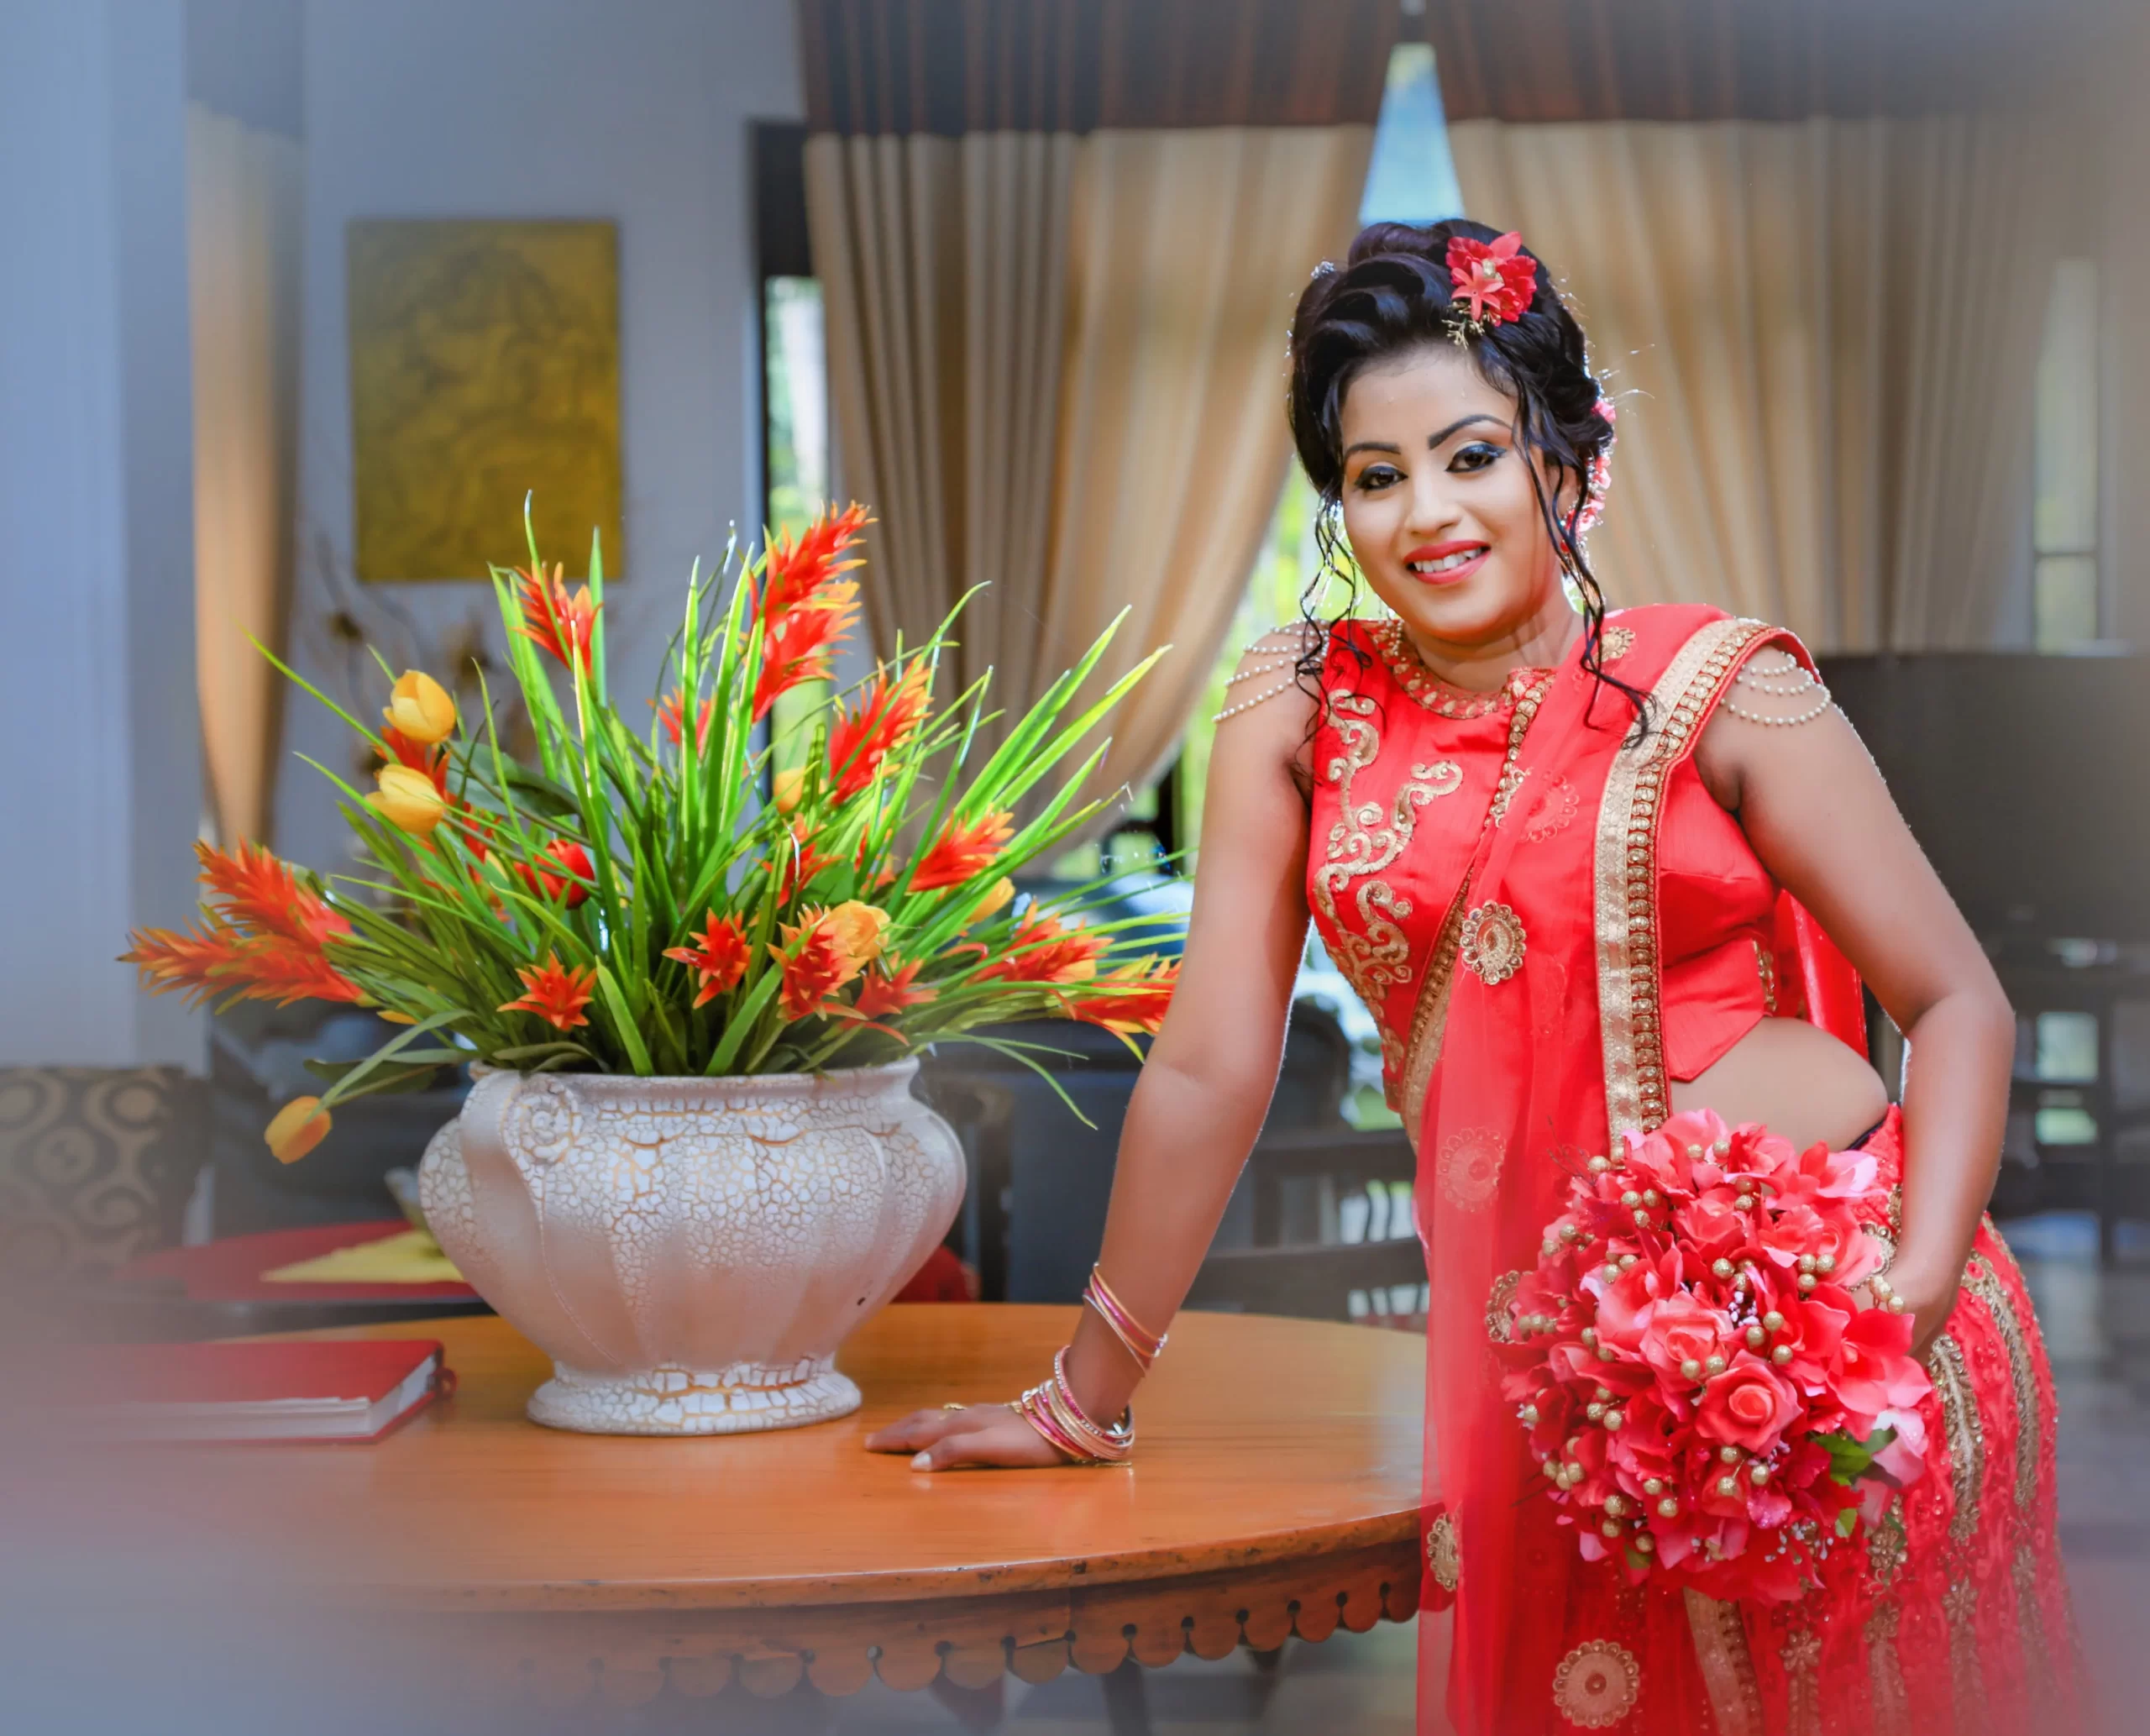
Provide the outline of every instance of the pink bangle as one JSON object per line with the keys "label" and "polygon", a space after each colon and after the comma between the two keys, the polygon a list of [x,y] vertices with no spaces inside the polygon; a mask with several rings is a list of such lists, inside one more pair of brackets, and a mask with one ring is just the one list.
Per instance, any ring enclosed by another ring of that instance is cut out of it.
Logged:
{"label": "pink bangle", "polygon": [[1135,1434],[1130,1411],[1109,1428],[1099,1425],[1085,1413],[1067,1384],[1065,1373],[1066,1350],[1056,1354],[1052,1377],[1022,1394],[1011,1407],[1051,1445],[1078,1465],[1125,1465],[1130,1457]]}
{"label": "pink bangle", "polygon": [[1106,1282],[1099,1267],[1094,1266],[1083,1298],[1114,1334],[1142,1374],[1146,1375],[1167,1342],[1167,1335],[1150,1335],[1135,1319],[1131,1313],[1121,1303]]}

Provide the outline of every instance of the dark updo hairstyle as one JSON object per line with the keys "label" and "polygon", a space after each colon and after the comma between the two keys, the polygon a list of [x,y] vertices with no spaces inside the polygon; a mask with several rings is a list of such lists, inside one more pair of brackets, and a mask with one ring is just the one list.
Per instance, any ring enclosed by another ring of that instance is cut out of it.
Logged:
{"label": "dark updo hairstyle", "polygon": [[[1341,408],[1350,385],[1370,365],[1433,344],[1456,343],[1468,353],[1482,378],[1514,400],[1522,448],[1551,473],[1550,491],[1536,462],[1528,467],[1546,527],[1564,574],[1582,597],[1585,614],[1583,667],[1600,682],[1617,688],[1634,708],[1639,729],[1644,722],[1642,694],[1601,667],[1605,601],[1582,548],[1582,518],[1593,497],[1592,464],[1611,444],[1613,429],[1587,360],[1584,334],[1539,260],[1529,307],[1514,320],[1471,324],[1467,303],[1453,300],[1446,251],[1452,238],[1494,242],[1498,233],[1482,223],[1456,218],[1426,226],[1377,222],[1357,234],[1343,267],[1320,267],[1299,298],[1291,331],[1288,418],[1299,459],[1321,501],[1314,531],[1324,573],[1342,577],[1356,593],[1357,574],[1340,530],[1340,504],[1344,475]],[[1299,671],[1317,684],[1330,634],[1312,611],[1319,580],[1303,596],[1302,610],[1315,628]],[[1559,501],[1572,482],[1574,494],[1563,511]]]}

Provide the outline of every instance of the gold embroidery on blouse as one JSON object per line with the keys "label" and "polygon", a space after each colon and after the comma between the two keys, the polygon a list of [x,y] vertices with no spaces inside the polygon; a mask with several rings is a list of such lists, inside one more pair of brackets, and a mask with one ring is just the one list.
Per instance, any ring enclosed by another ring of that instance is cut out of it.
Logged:
{"label": "gold embroidery on blouse", "polygon": [[[1335,940],[1335,962],[1380,1023],[1391,991],[1412,979],[1408,939],[1399,924],[1413,912],[1411,899],[1398,897],[1382,875],[1392,866],[1413,837],[1417,811],[1434,800],[1455,793],[1464,781],[1461,768],[1450,760],[1413,765],[1389,807],[1355,800],[1356,775],[1374,764],[1382,747],[1372,698],[1339,688],[1326,699],[1327,721],[1338,737],[1340,748],[1324,769],[1324,780],[1338,787],[1338,818],[1329,827],[1322,863],[1314,877],[1314,899]],[[1354,899],[1360,926],[1352,930],[1340,919],[1337,896],[1357,880]]]}
{"label": "gold embroidery on blouse", "polygon": [[1610,1138],[1615,1146],[1627,1130],[1648,1132],[1664,1120],[1670,1109],[1662,1043],[1660,969],[1656,924],[1656,836],[1660,803],[1666,780],[1698,732],[1730,672],[1749,649],[1780,631],[1752,620],[1733,619],[1706,625],[1682,645],[1649,695],[1649,730],[1639,744],[1623,747],[1615,757],[1601,805],[1596,854],[1596,918],[1600,1012]]}
{"label": "gold embroidery on blouse", "polygon": [[1869,1569],[1876,1585],[1884,1587],[1892,1585],[1908,1556],[1908,1540],[1901,1500],[1892,1502],[1878,1524],[1869,1529],[1867,1543]]}
{"label": "gold embroidery on blouse", "polygon": [[1909,1736],[1909,1697],[1896,1645],[1900,1612],[1896,1603],[1885,1602],[1876,1606],[1864,1628],[1871,1688],[1875,1736]]}
{"label": "gold embroidery on blouse", "polygon": [[1958,1543],[1968,1543],[1977,1533],[1985,1452],[1984,1429],[1974,1389],[1961,1350],[1953,1337],[1944,1331],[1935,1340],[1928,1357],[1929,1368],[1940,1399],[1944,1433],[1948,1443],[1953,1500],[1949,1535]]}
{"label": "gold embroidery on blouse", "polygon": [[1699,1665],[1719,1736],[1763,1736],[1764,1726],[1759,1688],[1742,1613],[1737,1604],[1714,1599],[1689,1587],[1683,1592]]}
{"label": "gold embroidery on blouse", "polygon": [[1965,1288],[1987,1309],[2005,1349],[2010,1369],[2016,1418],[2015,1500],[2018,1516],[2029,1517],[2036,1500],[2041,1445],[2037,1377],[2026,1334],[2008,1292],[1983,1255],[1974,1255],[1966,1268]]}
{"label": "gold embroidery on blouse", "polygon": [[1608,1728],[1623,1722],[1639,1699],[1641,1669],[1633,1653],[1612,1641],[1601,1639],[1586,1642],[1568,1653],[1555,1669],[1551,1693],[1555,1707],[1567,1722],[1586,1729]]}
{"label": "gold embroidery on blouse", "polygon": [[1599,662],[1602,665],[1623,657],[1633,648],[1636,636],[1633,629],[1623,626],[1610,626],[1604,628],[1602,635]]}
{"label": "gold embroidery on blouse", "polygon": [[1788,1637],[1779,1652],[1786,1678],[1786,1736],[1820,1736],[1818,1668],[1822,1648],[1821,1639],[1811,1629],[1802,1629]]}
{"label": "gold embroidery on blouse", "polygon": [[2044,1631],[2043,1616],[2038,1591],[2038,1570],[2034,1550],[2029,1543],[2019,1545],[2011,1564],[2011,1578],[2016,1592],[2018,1623],[2025,1659],[2031,1703],[2035,1706],[2049,1702],[2056,1686]]}
{"label": "gold embroidery on blouse", "polygon": [[1752,940],[1763,995],[1765,1016],[1775,1017],[1779,1010],[1777,966],[1775,954],[1758,938]]}
{"label": "gold embroidery on blouse", "polygon": [[1505,1272],[1495,1280],[1489,1293],[1485,1312],[1485,1319],[1488,1339],[1497,1345],[1514,1342],[1513,1296],[1525,1274],[1520,1269]]}
{"label": "gold embroidery on blouse", "polygon": [[[1398,1103],[1407,1137],[1417,1150],[1432,1073],[1441,1052],[1446,1016],[1471,882],[1471,873],[1467,868],[1445,915],[1427,960],[1413,1014]],[[1530,725],[1555,677],[1548,672],[1533,672],[1536,678],[1519,698],[1510,726],[1501,782],[1517,762]],[[1490,810],[1481,839],[1493,823]]]}
{"label": "gold embroidery on blouse", "polygon": [[1957,1729],[1968,1731],[1980,1728],[1982,1721],[1984,1692],[1976,1627],[1979,1592],[1977,1584],[1967,1576],[1953,1581],[1941,1598],[1949,1628],[1950,1665]]}
{"label": "gold embroidery on blouse", "polygon": [[1521,920],[1509,905],[1497,902],[1479,905],[1466,915],[1460,938],[1460,954],[1462,962],[1490,989],[1508,980],[1521,969],[1526,954],[1527,937]]}
{"label": "gold embroidery on blouse", "polygon": [[1529,686],[1553,673],[1542,668],[1523,667],[1509,671],[1500,685],[1486,693],[1468,690],[1440,679],[1425,666],[1398,620],[1387,619],[1366,623],[1366,637],[1398,686],[1421,707],[1445,717],[1470,720],[1520,701]]}
{"label": "gold embroidery on blouse", "polygon": [[1460,942],[1469,882],[1467,876],[1449,907],[1425,966],[1406,1049],[1398,1109],[1414,1152],[1418,1147],[1432,1069],[1439,1054],[1445,1034],[1445,1020]]}
{"label": "gold embroidery on blouse", "polygon": [[1428,1529],[1426,1542],[1429,1567],[1434,1579],[1446,1592],[1455,1593],[1460,1582],[1460,1563],[1459,1535],[1453,1514],[1445,1510],[1435,1518]]}

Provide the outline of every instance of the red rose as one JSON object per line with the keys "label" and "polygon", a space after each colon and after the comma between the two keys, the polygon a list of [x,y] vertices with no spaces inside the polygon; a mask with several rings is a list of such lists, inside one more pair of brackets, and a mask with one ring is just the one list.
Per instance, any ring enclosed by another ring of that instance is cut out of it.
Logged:
{"label": "red rose", "polygon": [[1728,1369],[1709,1382],[1696,1411],[1696,1429],[1706,1436],[1761,1455],[1775,1449],[1788,1427],[1800,1417],[1801,1407],[1795,1390],[1770,1365],[1744,1351]]}
{"label": "red rose", "polygon": [[1641,1337],[1640,1355],[1664,1379],[1678,1389],[1693,1385],[1692,1378],[1681,1374],[1683,1362],[1705,1363],[1712,1355],[1722,1355],[1731,1330],[1728,1316],[1699,1302],[1691,1293],[1681,1293],[1657,1301]]}

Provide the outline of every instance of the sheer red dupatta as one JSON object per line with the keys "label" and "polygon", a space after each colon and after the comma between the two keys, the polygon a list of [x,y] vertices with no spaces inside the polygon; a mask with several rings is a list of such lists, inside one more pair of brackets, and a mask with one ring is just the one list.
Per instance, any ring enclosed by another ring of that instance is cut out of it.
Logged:
{"label": "sheer red dupatta", "polygon": [[[1430,1271],[1427,1604],[1455,1603],[1446,1710],[1464,1736],[1565,1727],[1555,1687],[1579,1634],[1610,1638],[1652,1660],[1649,1703],[1702,1705],[1704,1693],[1686,1611],[1675,1599],[1620,1597],[1618,1576],[1580,1562],[1575,1537],[1538,1493],[1520,1430],[1498,1391],[1509,1293],[1535,1253],[1568,1177],[1628,1129],[1655,1126],[1669,1109],[1657,1015],[1655,816],[1666,776],[1689,751],[1733,669],[1775,630],[1701,608],[1632,611],[1612,672],[1653,695],[1650,732],[1633,744],[1632,708],[1568,659],[1544,692],[1514,764],[1509,812],[1528,811],[1531,792],[1564,779],[1581,797],[1577,822],[1551,832],[1502,819],[1484,834],[1429,959],[1408,1051],[1403,1083],[1405,1125],[1418,1127],[1418,1207]],[[1796,905],[1780,915],[1780,971],[1828,1029],[1864,1048],[1857,976]]]}

